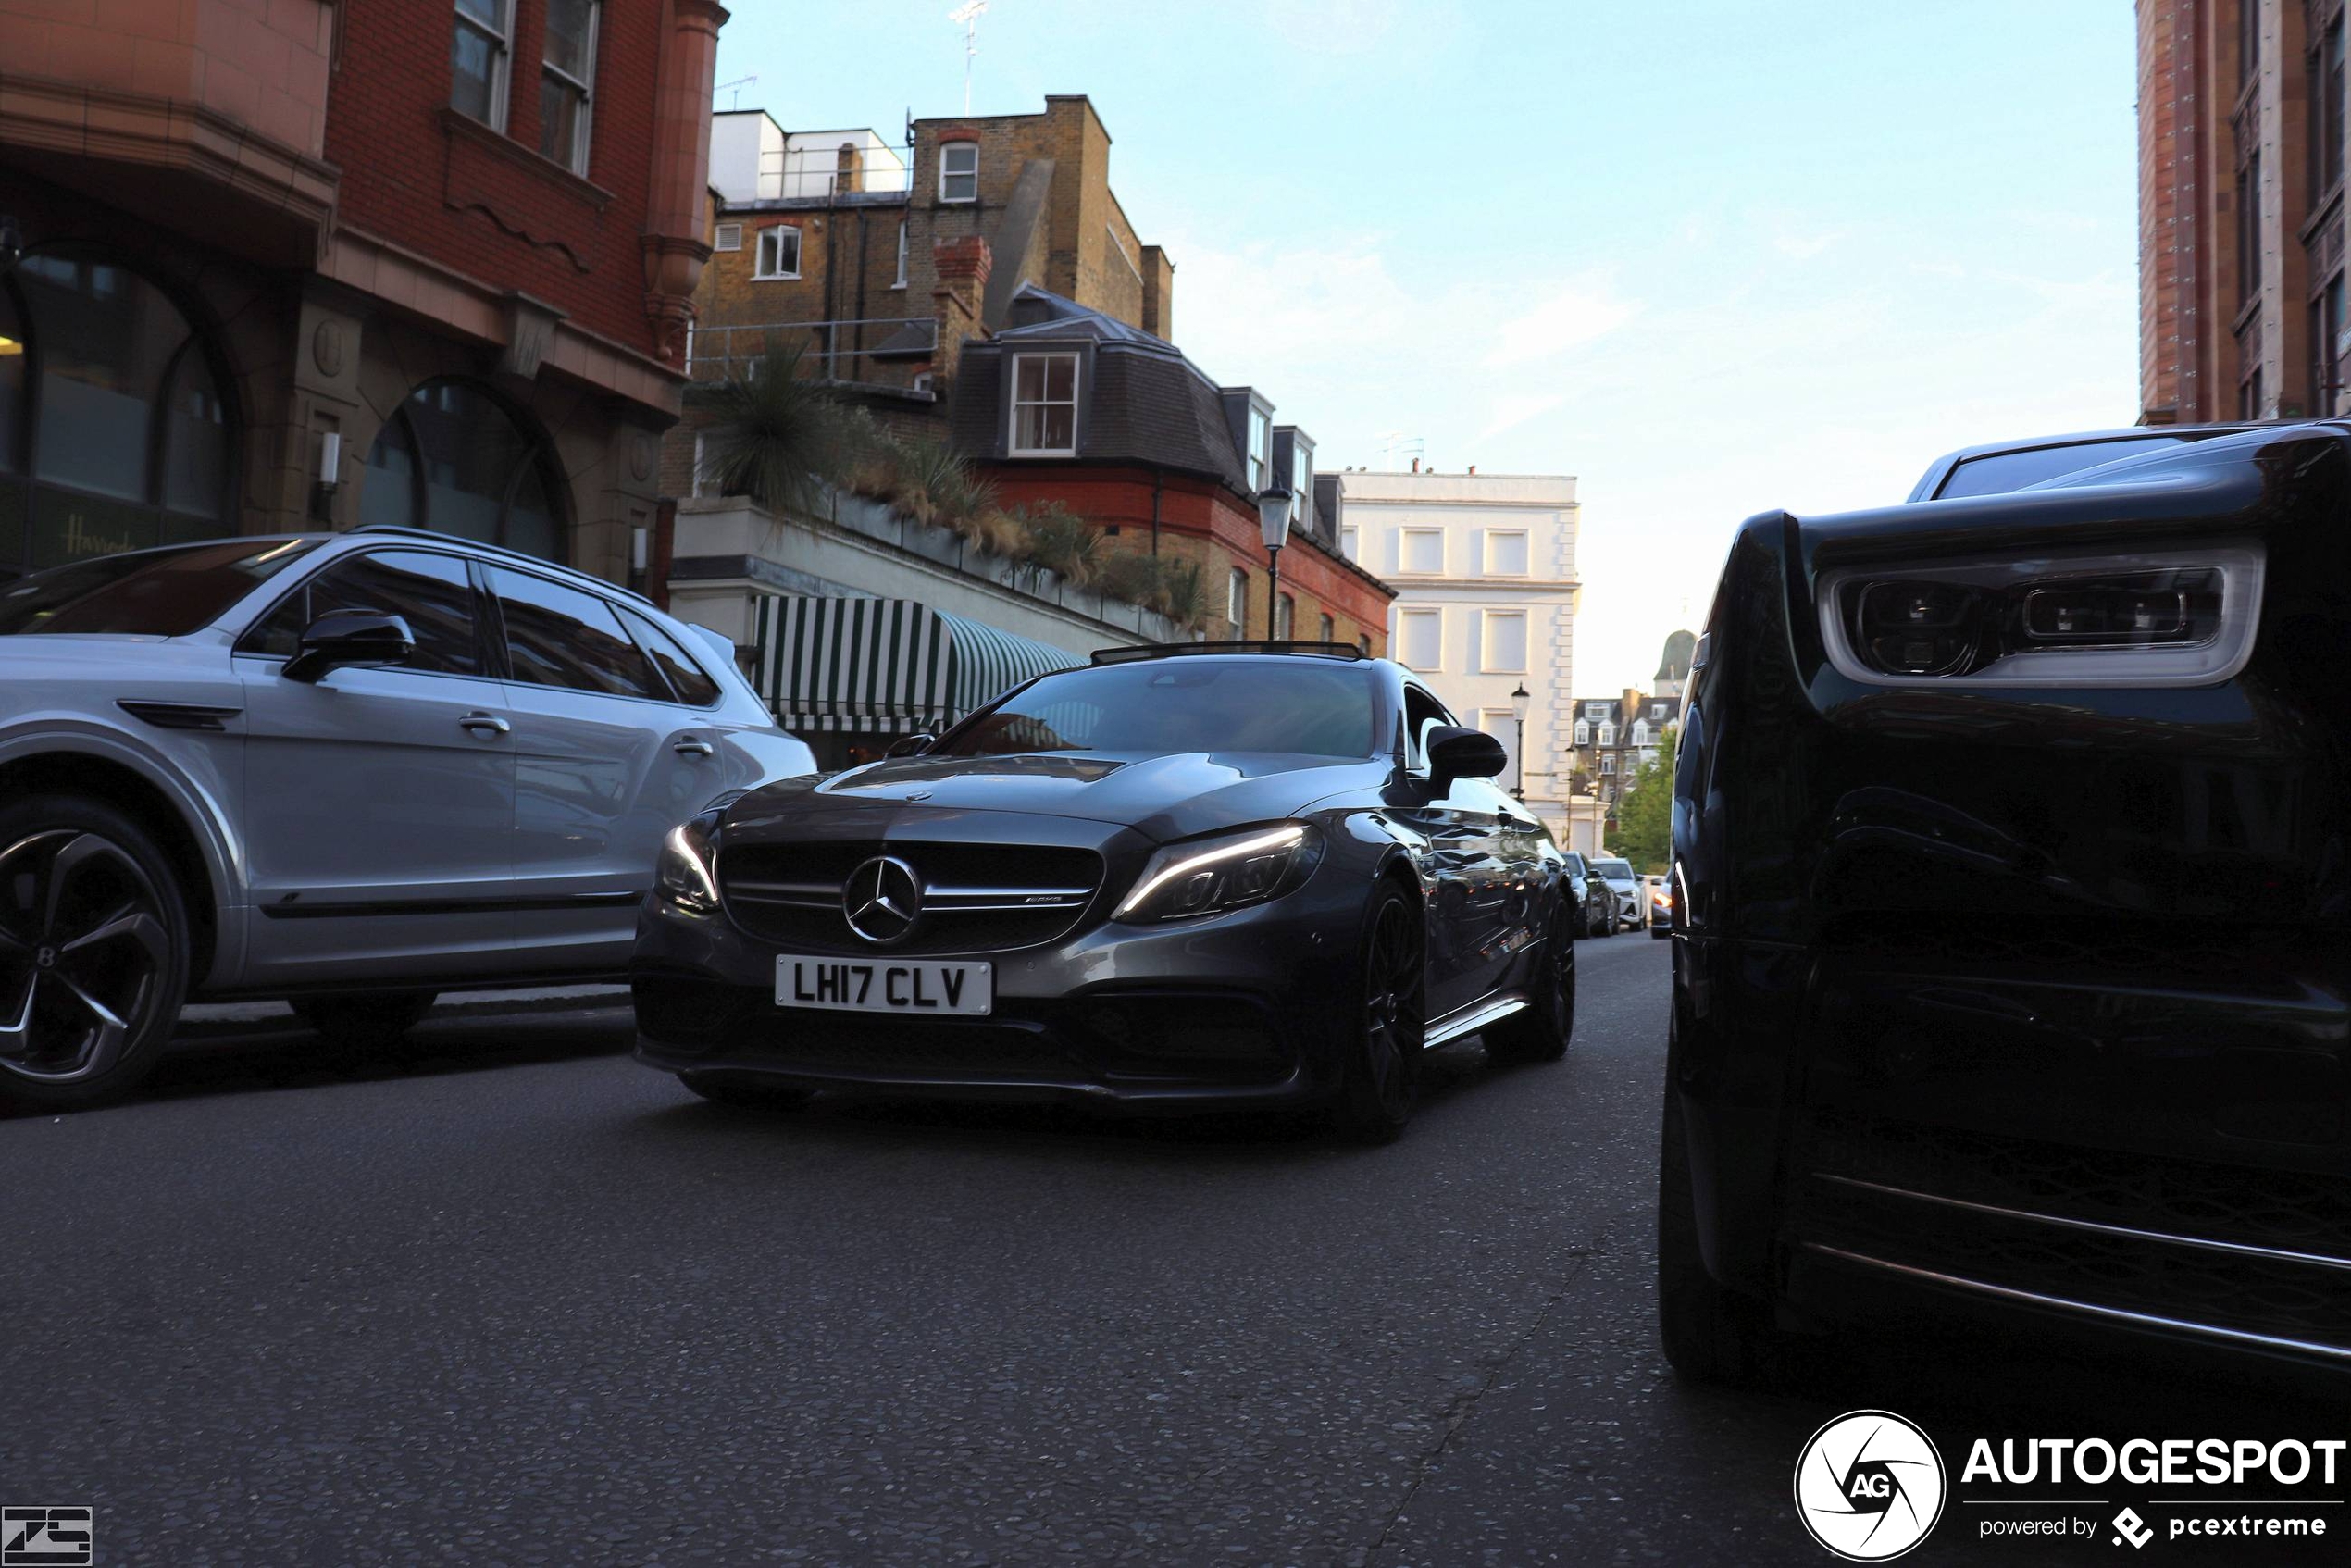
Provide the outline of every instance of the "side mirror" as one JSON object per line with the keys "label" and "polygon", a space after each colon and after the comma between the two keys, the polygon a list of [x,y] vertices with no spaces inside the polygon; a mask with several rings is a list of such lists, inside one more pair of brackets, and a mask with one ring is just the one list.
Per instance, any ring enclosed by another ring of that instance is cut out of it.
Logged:
{"label": "side mirror", "polygon": [[902,738],[889,747],[885,753],[886,758],[919,756],[929,752],[936,743],[937,737],[927,733],[918,733]]}
{"label": "side mirror", "polygon": [[401,665],[415,653],[415,639],[407,622],[400,616],[365,609],[343,609],[326,612],[311,622],[302,634],[299,652],[284,665],[280,673],[289,679],[313,684],[336,666],[357,665]]}
{"label": "side mirror", "polygon": [[1461,727],[1439,727],[1428,731],[1427,750],[1433,779],[1441,786],[1460,778],[1494,778],[1506,768],[1509,755],[1499,740],[1481,730]]}

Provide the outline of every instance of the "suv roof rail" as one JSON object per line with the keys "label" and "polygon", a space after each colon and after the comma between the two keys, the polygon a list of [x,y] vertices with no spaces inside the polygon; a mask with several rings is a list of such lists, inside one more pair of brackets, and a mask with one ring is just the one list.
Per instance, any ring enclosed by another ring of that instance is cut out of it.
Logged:
{"label": "suv roof rail", "polygon": [[1301,654],[1360,662],[1371,658],[1356,644],[1319,641],[1251,640],[1126,646],[1096,650],[1091,656],[1092,665],[1101,666],[1173,656],[1248,653]]}
{"label": "suv roof rail", "polygon": [[347,532],[391,535],[447,543],[455,542],[537,569],[554,568],[595,583],[600,589],[614,591],[652,606],[654,601],[644,592],[597,577],[563,564],[459,535],[404,525],[374,523],[359,525]]}

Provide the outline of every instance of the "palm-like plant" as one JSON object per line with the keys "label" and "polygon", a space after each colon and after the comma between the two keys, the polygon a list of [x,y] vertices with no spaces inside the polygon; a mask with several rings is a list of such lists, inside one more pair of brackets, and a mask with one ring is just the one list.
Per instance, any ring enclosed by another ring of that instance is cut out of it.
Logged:
{"label": "palm-like plant", "polygon": [[1101,568],[1104,558],[1103,535],[1084,518],[1072,513],[1060,501],[1049,501],[1017,512],[1028,540],[1028,557],[1039,566],[1053,571],[1073,586],[1087,586]]}
{"label": "palm-like plant", "polygon": [[948,520],[965,508],[965,497],[976,481],[967,463],[946,443],[933,439],[895,443],[892,454],[897,472],[897,501],[900,507],[921,523],[952,526]]}
{"label": "palm-like plant", "polygon": [[770,346],[764,358],[724,380],[694,388],[693,400],[706,418],[701,428],[708,473],[722,493],[745,495],[772,511],[821,511],[826,486],[841,479],[856,434],[840,404],[827,390],[800,375],[801,348]]}
{"label": "palm-like plant", "polygon": [[1197,631],[1206,625],[1210,611],[1210,597],[1204,572],[1197,562],[1163,560],[1155,599],[1149,604],[1185,630]]}

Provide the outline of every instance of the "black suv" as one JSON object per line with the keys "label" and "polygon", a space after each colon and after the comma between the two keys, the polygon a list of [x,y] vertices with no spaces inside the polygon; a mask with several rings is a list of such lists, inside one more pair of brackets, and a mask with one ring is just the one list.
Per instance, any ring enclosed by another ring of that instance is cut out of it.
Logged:
{"label": "black suv", "polygon": [[[1739,1376],[1779,1331],[1906,1313],[1927,1297],[1997,1317],[2021,1313],[2345,1364],[2351,1357],[2351,431],[2327,422],[1988,448],[1939,462],[1913,504],[1838,516],[1757,516],[1738,530],[1698,654],[1673,788],[1674,983],[1661,1201],[1661,1301],[1666,1349],[1685,1373]],[[2014,490],[1949,483],[1975,462],[2018,454]]]}
{"label": "black suv", "polygon": [[1391,1136],[1409,1115],[1422,1051],[1476,1032],[1499,1057],[1558,1060],[1573,1027],[1574,907],[1564,890],[1561,855],[1539,821],[1490,780],[1504,765],[1499,742],[1456,721],[1408,670],[1334,644],[1200,644],[1113,652],[1017,688],[909,755],[754,791],[677,830],[642,916],[633,977],[642,1058],[712,1099],[775,1101],[822,1089],[873,1088],[1169,1110],[1324,1104],[1358,1133]]}

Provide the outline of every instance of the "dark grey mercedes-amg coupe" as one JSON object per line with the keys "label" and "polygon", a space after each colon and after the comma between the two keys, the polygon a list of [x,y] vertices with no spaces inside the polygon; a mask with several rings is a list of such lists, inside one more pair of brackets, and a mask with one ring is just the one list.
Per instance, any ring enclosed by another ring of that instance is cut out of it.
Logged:
{"label": "dark grey mercedes-amg coupe", "polygon": [[1358,1135],[1391,1138],[1410,1117],[1421,1052],[1475,1032],[1498,1059],[1558,1060],[1573,1029],[1574,908],[1565,893],[1562,855],[1539,820],[1491,781],[1505,763],[1499,741],[1456,720],[1407,669],[1336,644],[1198,644],[1116,651],[1023,685],[902,757],[744,793],[676,829],[641,915],[633,979],[641,1058],[713,1100],[777,1102],[835,1088],[1077,1101],[1154,1111],[1322,1106]]}

